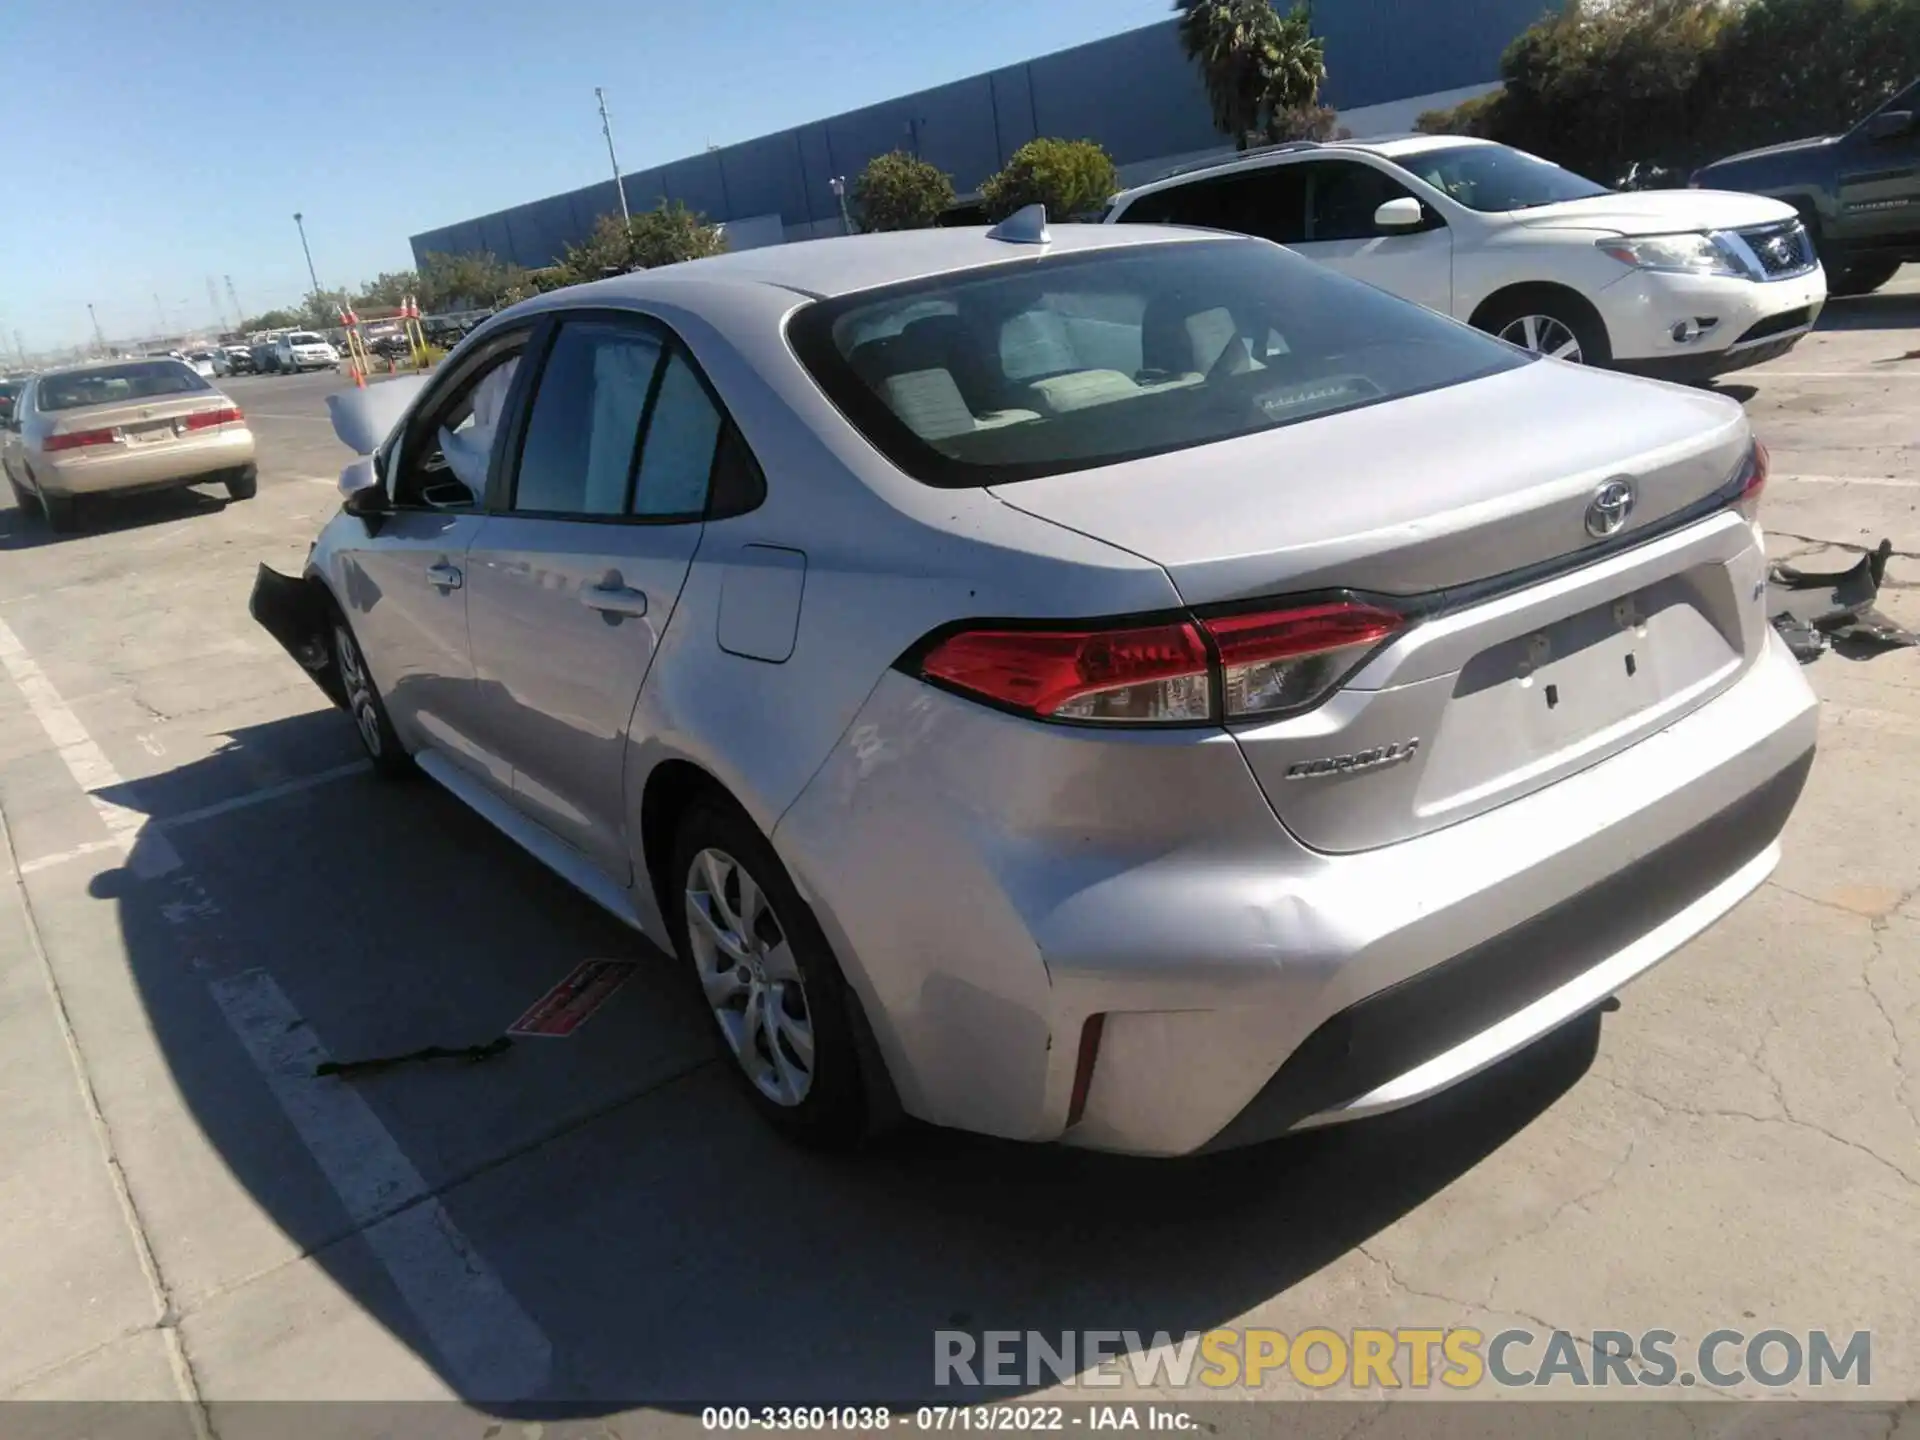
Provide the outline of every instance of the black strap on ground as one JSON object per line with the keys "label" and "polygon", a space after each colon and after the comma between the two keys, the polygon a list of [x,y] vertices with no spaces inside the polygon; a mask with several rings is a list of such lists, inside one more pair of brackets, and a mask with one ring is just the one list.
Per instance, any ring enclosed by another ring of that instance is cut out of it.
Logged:
{"label": "black strap on ground", "polygon": [[456,1060],[471,1064],[485,1062],[512,1048],[513,1040],[504,1035],[486,1043],[456,1048],[431,1046],[405,1054],[343,1062],[329,1061],[316,1065],[315,1077],[335,1076],[346,1078],[381,1072],[400,1065],[437,1060]]}

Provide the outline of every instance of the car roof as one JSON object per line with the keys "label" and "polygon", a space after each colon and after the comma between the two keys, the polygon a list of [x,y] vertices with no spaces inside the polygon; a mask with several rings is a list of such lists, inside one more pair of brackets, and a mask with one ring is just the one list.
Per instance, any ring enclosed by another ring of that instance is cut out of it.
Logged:
{"label": "car roof", "polygon": [[1025,258],[1123,248],[1152,242],[1189,242],[1220,238],[1181,228],[1161,226],[1114,227],[1070,222],[1050,224],[1047,245],[992,239],[986,227],[961,227],[877,233],[797,242],[746,250],[606,279],[551,294],[566,296],[565,305],[579,305],[585,297],[611,301],[668,298],[682,283],[732,281],[782,288],[817,300]]}
{"label": "car roof", "polygon": [[1116,199],[1128,199],[1201,178],[1257,170],[1311,156],[1367,153],[1392,161],[1430,151],[1468,146],[1494,146],[1497,142],[1469,136],[1413,134],[1364,140],[1288,142],[1209,162],[1186,165],[1122,192]]}

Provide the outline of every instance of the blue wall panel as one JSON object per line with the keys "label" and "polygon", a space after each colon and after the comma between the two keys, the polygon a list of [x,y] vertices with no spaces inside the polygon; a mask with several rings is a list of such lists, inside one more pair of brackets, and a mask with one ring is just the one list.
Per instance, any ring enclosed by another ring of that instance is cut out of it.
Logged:
{"label": "blue wall panel", "polygon": [[[1221,146],[1197,71],[1182,52],[1172,20],[629,175],[625,180],[629,205],[636,213],[676,199],[718,221],[779,213],[789,226],[836,219],[840,211],[827,182],[836,174],[852,181],[871,158],[894,149],[913,150],[952,175],[958,192],[969,193],[1035,135],[1095,139],[1122,165]],[[1315,0],[1314,29],[1325,38],[1330,76],[1322,98],[1339,108],[1351,109],[1494,81],[1504,46],[1555,0]],[[483,248],[527,266],[552,263],[568,243],[584,238],[600,214],[617,213],[619,200],[610,181],[412,237],[416,263],[435,250],[454,254]]]}
{"label": "blue wall panel", "polygon": [[1499,78],[1498,60],[1506,45],[1548,8],[1545,0],[1472,0],[1472,4],[1445,5],[1429,0],[1342,0],[1336,5],[1323,0],[1314,7],[1315,31],[1325,38],[1329,78],[1322,99],[1339,108],[1359,108],[1434,92],[1482,84]]}
{"label": "blue wall panel", "polygon": [[1184,58],[1173,23],[1134,31],[1028,62],[1038,134],[1071,139],[1097,139],[1120,165],[1204,148],[1223,143],[1213,128],[1203,86],[1195,66]]}

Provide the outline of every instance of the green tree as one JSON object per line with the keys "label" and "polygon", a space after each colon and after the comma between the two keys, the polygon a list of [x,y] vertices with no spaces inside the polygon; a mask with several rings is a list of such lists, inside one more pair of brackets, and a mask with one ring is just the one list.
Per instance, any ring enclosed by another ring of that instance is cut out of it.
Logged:
{"label": "green tree", "polygon": [[293,311],[284,309],[274,309],[245,320],[240,329],[244,333],[295,328],[303,323],[301,315]]}
{"label": "green tree", "polygon": [[1200,69],[1217,129],[1233,137],[1237,149],[1245,149],[1253,135],[1270,135],[1284,113],[1313,106],[1326,76],[1323,42],[1312,34],[1310,10],[1298,4],[1284,17],[1275,11],[1269,0],[1174,0],[1183,50]]}
{"label": "green tree", "polygon": [[521,297],[526,288],[524,271],[486,252],[458,254],[429,253],[419,275],[418,298],[423,310],[428,313],[492,307]]}
{"label": "green tree", "polygon": [[1044,204],[1050,219],[1070,219],[1093,215],[1103,208],[1118,188],[1116,169],[1104,149],[1090,140],[1073,141],[1042,137],[1028,142],[1016,151],[1005,168],[987,180],[982,187],[982,198],[989,217],[997,221],[1032,203]]}
{"label": "green tree", "polygon": [[340,326],[340,311],[350,306],[351,300],[346,290],[323,290],[307,294],[298,313],[299,323],[311,329],[329,329]]}
{"label": "green tree", "polygon": [[[1260,98],[1261,128],[1270,144],[1300,138],[1331,139],[1335,116],[1318,102],[1319,89],[1327,77],[1323,41],[1312,34],[1310,8],[1305,4],[1296,4],[1285,16],[1276,16],[1277,25],[1263,39],[1260,56],[1264,82]],[[1323,129],[1325,134],[1295,133]]]}
{"label": "green tree", "polygon": [[358,307],[369,309],[387,309],[398,308],[406,297],[419,295],[421,288],[421,277],[416,271],[410,269],[397,272],[383,272],[372,281],[361,286],[355,302]]}
{"label": "green tree", "polygon": [[892,231],[923,228],[934,226],[943,212],[954,204],[955,194],[950,176],[930,163],[904,151],[897,150],[871,159],[853,184],[853,210],[863,231]]}
{"label": "green tree", "polygon": [[[636,269],[652,268],[722,253],[726,246],[720,230],[681,202],[664,202],[655,210],[638,215],[625,224],[619,215],[601,215],[585,241],[569,246],[554,270],[554,278],[563,284],[585,283]],[[547,280],[533,281],[534,288],[554,288]]]}
{"label": "green tree", "polygon": [[631,262],[645,269],[723,254],[727,248],[721,228],[706,222],[705,217],[678,201],[671,201],[633,219],[631,227]]}

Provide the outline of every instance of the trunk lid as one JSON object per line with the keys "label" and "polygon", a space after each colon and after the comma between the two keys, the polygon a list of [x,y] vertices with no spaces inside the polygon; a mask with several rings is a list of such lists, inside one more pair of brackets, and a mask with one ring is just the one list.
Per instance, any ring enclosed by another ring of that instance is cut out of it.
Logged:
{"label": "trunk lid", "polygon": [[[1615,753],[1678,718],[1730,684],[1766,643],[1764,620],[1750,596],[1765,574],[1751,525],[1731,510],[1676,530],[1661,523],[1709,498],[1737,474],[1752,442],[1744,412],[1726,398],[1544,360],[1483,380],[1203,448],[996,488],[1003,502],[1161,563],[1186,603],[1197,607],[1342,588],[1412,598],[1426,616],[1374,654],[1325,704],[1296,717],[1233,727],[1252,769],[1283,821],[1310,846],[1343,853],[1391,843],[1470,817]],[[1625,525],[1602,549],[1586,522],[1601,486],[1624,476],[1637,494]],[[1536,566],[1547,579],[1514,577]]]}
{"label": "trunk lid", "polygon": [[186,431],[181,423],[186,417],[198,413],[238,408],[228,396],[216,391],[201,391],[188,394],[104,404],[51,412],[48,418],[48,435],[59,435],[116,429],[130,447],[170,443],[186,435],[198,435],[206,431]]}

